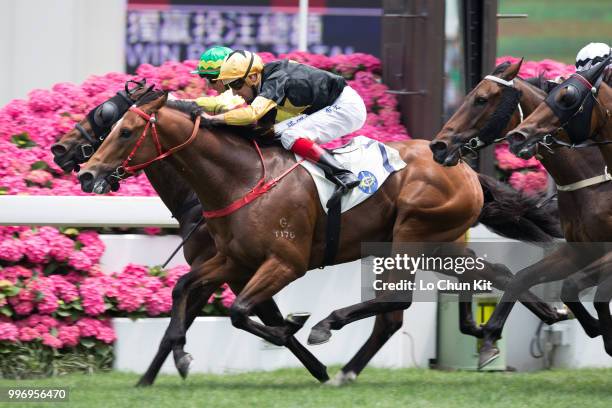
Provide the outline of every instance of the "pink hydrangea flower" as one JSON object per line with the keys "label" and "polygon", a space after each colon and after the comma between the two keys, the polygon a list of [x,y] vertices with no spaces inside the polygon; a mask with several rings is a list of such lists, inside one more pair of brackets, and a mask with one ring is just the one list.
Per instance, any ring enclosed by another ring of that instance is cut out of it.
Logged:
{"label": "pink hydrangea flower", "polygon": [[0,259],[11,262],[17,262],[23,257],[24,253],[24,245],[20,240],[12,238],[8,238],[0,241]]}
{"label": "pink hydrangea flower", "polygon": [[42,335],[42,342],[43,344],[51,347],[57,349],[59,349],[63,347],[63,345],[62,341],[58,338],[54,336],[49,333],[45,333],[43,334]]}
{"label": "pink hydrangea flower", "polygon": [[70,255],[68,260],[68,264],[78,270],[87,271],[93,265],[93,261],[87,254],[82,251],[73,251]]}
{"label": "pink hydrangea flower", "polygon": [[229,308],[231,307],[235,300],[236,296],[233,292],[229,287],[229,286],[225,285],[224,289],[221,295],[221,303],[222,303],[224,307]]}
{"label": "pink hydrangea flower", "polygon": [[81,296],[81,300],[84,311],[89,315],[94,316],[100,315],[104,313],[106,309],[104,298],[104,286],[100,284],[100,279],[94,277],[90,278],[86,278],[80,286],[79,289]]}
{"label": "pink hydrangea flower", "polygon": [[64,324],[59,326],[58,333],[58,339],[66,346],[75,346],[79,344],[80,332],[78,325],[68,325]]}
{"label": "pink hydrangea flower", "polygon": [[0,322],[0,341],[6,341],[13,342],[17,341],[19,332],[17,327],[14,324],[6,322]]}

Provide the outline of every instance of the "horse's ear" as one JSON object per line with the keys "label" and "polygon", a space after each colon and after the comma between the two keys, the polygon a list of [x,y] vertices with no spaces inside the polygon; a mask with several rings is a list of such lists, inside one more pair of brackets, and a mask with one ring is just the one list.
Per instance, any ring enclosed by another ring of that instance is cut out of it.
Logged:
{"label": "horse's ear", "polygon": [[520,59],[520,60],[516,62],[511,64],[501,73],[500,78],[509,81],[515,78],[518,74],[520,70],[520,68],[523,62],[523,58]]}

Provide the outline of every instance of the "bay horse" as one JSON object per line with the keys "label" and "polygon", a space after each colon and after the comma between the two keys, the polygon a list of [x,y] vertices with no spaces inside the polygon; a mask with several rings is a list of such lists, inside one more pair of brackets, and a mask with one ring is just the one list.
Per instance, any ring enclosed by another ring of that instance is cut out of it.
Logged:
{"label": "bay horse", "polygon": [[[200,218],[201,208],[195,194],[182,180],[178,182],[177,188],[180,194],[176,194],[173,189],[164,188],[160,183],[176,177],[176,173],[167,164],[160,162],[143,170],[162,199],[179,221],[181,235],[186,242],[190,232],[195,228],[197,245],[202,248],[203,254],[201,259],[206,260],[213,255],[212,241],[205,226],[195,225]],[[57,163],[67,171],[74,169],[78,172],[78,165],[84,163],[89,156],[80,152],[87,152],[93,153],[100,146],[101,142],[91,142],[94,137],[87,135],[92,133],[91,125],[88,119],[84,119],[75,130],[63,136],[52,148]],[[460,304],[459,328],[462,333],[475,336],[481,336],[482,330],[474,322],[472,314],[471,294],[462,294]],[[487,266],[479,275],[471,278],[484,278],[494,282],[494,286],[503,290],[511,274],[507,268],[485,262]],[[151,384],[170,349],[167,347],[170,331],[167,331],[159,351],[151,366],[140,381],[140,385]],[[188,287],[183,284],[183,293],[190,292],[186,305],[187,311],[186,324],[183,330],[186,331],[201,307],[195,299],[204,299],[198,293],[199,287]],[[361,353],[342,369],[337,378],[350,378],[364,368],[367,360],[359,357]],[[535,301],[527,304],[538,317],[551,321],[545,304],[534,297]],[[184,252],[186,259],[191,260],[197,254],[194,245],[189,243]],[[385,332],[378,330],[381,326],[377,323],[371,337],[375,342],[378,337],[388,337]],[[551,240],[546,234],[538,234],[536,229],[532,229],[533,239]],[[144,94],[142,89],[130,94],[134,102]],[[112,123],[107,123],[106,134],[117,119],[116,114]],[[179,364],[179,373],[186,373],[184,365]],[[467,274],[462,279],[469,280],[471,275]],[[97,107],[87,117],[92,118]],[[373,355],[371,348],[363,348]],[[175,296],[176,303],[180,303],[179,297]],[[319,380],[324,380],[325,376],[320,376]],[[521,218],[518,212],[514,215]],[[393,325],[398,327],[398,321]],[[492,214],[489,219],[496,217]],[[122,113],[127,110],[126,106]],[[184,210],[186,215],[182,216]]]}
{"label": "bay horse", "polygon": [[[183,331],[187,330],[208,300],[211,295],[196,288],[187,289],[193,279],[201,273],[202,265],[216,254],[214,242],[202,217],[202,207],[195,193],[189,186],[168,163],[160,161],[144,169],[145,174],[154,189],[179,224],[179,235],[184,239],[183,253],[191,271],[179,278],[172,292],[173,303],[185,302],[187,311]],[[65,171],[77,171],[102,144],[110,129],[123,115],[129,107],[150,90],[141,83],[133,82],[138,85],[130,90],[126,82],[126,91],[111,98],[92,110],[75,128],[61,137],[51,148],[56,163]],[[291,336],[285,346],[300,360],[311,374],[322,383],[329,380],[326,367],[295,338]],[[170,325],[164,334],[158,351],[150,366],[138,382],[140,386],[151,385],[172,349],[174,325]],[[274,300],[270,299],[257,306],[254,312],[266,325],[280,325],[284,320]],[[175,365],[183,378],[188,374],[189,358],[181,360],[182,355],[176,354]],[[91,122],[104,116],[105,120],[94,129]],[[231,290],[239,291],[240,287],[230,281]],[[128,105],[122,104],[124,100],[128,101]],[[99,114],[105,110],[105,115]],[[113,109],[116,113],[110,114]]]}
{"label": "bay horse", "polygon": [[[547,94],[530,82],[541,82],[537,79],[528,81],[517,76],[522,61],[513,64],[507,63],[500,64],[467,95],[464,102],[436,136],[430,145],[435,161],[446,166],[457,165],[464,151],[473,152],[491,144],[505,139],[506,132],[521,123],[526,116],[528,121]],[[612,200],[612,185],[602,174],[605,165],[596,147],[590,147],[579,150],[562,149],[554,152],[549,149],[538,149],[538,158],[557,184],[559,213],[564,236],[569,242],[595,242],[612,240],[612,208],[605,204]],[[598,282],[592,275],[598,271],[605,271],[605,262],[586,257],[569,256],[570,248],[565,248],[517,274],[508,287],[500,303],[484,328],[485,338],[481,352],[480,367],[490,363],[497,356],[498,350],[492,345],[500,337],[505,321],[513,306],[512,297],[523,290],[540,283],[564,279],[579,269],[585,268],[564,281],[561,298],[579,320],[588,336],[593,337],[601,334],[599,322],[591,316],[580,302],[578,293]]]}
{"label": "bay horse", "polygon": [[612,55],[607,59],[587,70],[573,75],[558,86],[555,92],[548,96],[544,102],[540,104],[528,119],[510,131],[507,135],[511,151],[521,158],[529,158],[533,156],[538,146],[578,148],[591,145],[599,147],[608,168],[612,170],[612,64]]}
{"label": "bay horse", "polygon": [[[612,69],[610,65],[612,56],[585,71],[574,74],[559,85],[534,111],[526,120],[507,133],[507,138],[512,152],[522,158],[529,158],[543,149],[556,153],[581,151],[585,148],[598,147],[605,164],[603,174],[599,176],[599,180],[611,181],[612,159]],[[597,286],[594,304],[599,320],[598,328],[602,335],[606,352],[612,356],[612,319],[610,315],[609,304],[612,298],[612,259],[607,248],[602,249],[606,255],[594,265],[572,277],[568,285],[581,289],[592,286]],[[599,241],[612,241],[612,211],[610,204],[611,194],[601,193],[582,209],[587,214],[593,207],[600,208],[607,216],[587,226],[598,235]],[[566,162],[566,171],[570,173],[578,171],[579,167]]]}
{"label": "bay horse", "polygon": [[[321,265],[325,243],[324,235],[325,215],[319,204],[312,180],[287,152],[279,147],[265,148],[267,158],[246,139],[235,134],[245,131],[227,127],[198,129],[183,112],[164,106],[167,96],[161,92],[146,97],[126,114],[101,147],[80,171],[79,178],[85,191],[105,192],[109,190],[108,176],[112,174],[124,177],[161,158],[166,158],[194,189],[206,209],[205,214],[224,214],[218,217],[207,217],[207,223],[219,252],[204,264],[203,274],[196,283],[207,287],[215,287],[225,280],[243,280],[245,286],[231,308],[232,324],[278,345],[284,344],[288,334],[295,332],[295,325],[287,324],[283,327],[265,327],[247,317],[252,308],[310,269]],[[467,166],[441,170],[426,154],[427,142],[409,141],[395,145],[409,165],[407,169],[393,174],[373,197],[343,215],[343,223],[353,226],[352,230],[343,229],[337,262],[341,263],[360,258],[359,241],[457,241],[479,217],[483,202],[481,183],[487,183]],[[349,317],[340,310],[331,314],[330,330],[335,328],[333,320],[349,322],[380,314],[375,324],[375,332],[355,358],[364,365],[384,343],[401,325],[401,311],[409,306],[411,302],[388,302],[381,296],[378,301],[355,305]],[[328,339],[331,333],[319,324],[311,334],[310,343],[319,343]],[[285,219],[294,233],[289,237],[278,237],[274,232],[280,218]],[[285,176],[270,183],[255,178],[262,171]],[[285,188],[273,188],[256,200],[250,200],[262,187],[280,184]],[[147,139],[148,129],[154,129],[152,140]],[[245,199],[237,194],[250,189]],[[237,212],[225,209],[241,207]],[[557,318],[553,310],[551,318]]]}

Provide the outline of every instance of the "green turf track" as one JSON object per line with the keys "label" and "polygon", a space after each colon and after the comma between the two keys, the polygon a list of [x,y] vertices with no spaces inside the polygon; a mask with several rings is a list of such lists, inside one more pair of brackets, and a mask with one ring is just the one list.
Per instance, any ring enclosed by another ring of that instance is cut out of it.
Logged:
{"label": "green turf track", "polygon": [[499,13],[526,13],[530,16],[526,19],[500,20],[498,26],[498,55],[522,56],[529,60],[540,60],[546,58],[556,59],[568,63],[574,63],[576,52],[589,42],[605,42],[612,43],[612,0],[499,0]]}
{"label": "green turf track", "polygon": [[[545,371],[530,373],[501,373],[447,372],[413,369],[389,370],[367,368],[355,384],[340,388],[319,385],[301,369],[291,369],[268,372],[232,375],[192,375],[184,382],[177,376],[161,376],[153,387],[145,389],[132,388],[138,377],[132,374],[106,373],[87,375],[77,375],[39,380],[16,381],[0,380],[0,387],[15,386],[70,386],[70,401],[66,403],[44,403],[37,406],[50,407],[163,407],[183,408],[190,407],[236,408],[255,407],[405,407],[415,408],[428,407],[471,408],[480,407],[503,408],[536,407],[549,408],[612,408],[612,369]],[[3,404],[8,407],[36,406],[23,403]]]}

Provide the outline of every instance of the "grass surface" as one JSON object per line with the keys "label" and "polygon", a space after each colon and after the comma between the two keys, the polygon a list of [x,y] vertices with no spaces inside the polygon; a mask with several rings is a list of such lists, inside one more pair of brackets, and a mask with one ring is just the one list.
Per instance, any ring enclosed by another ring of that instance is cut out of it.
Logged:
{"label": "grass surface", "polygon": [[[109,373],[90,375],[70,375],[65,377],[22,381],[0,380],[0,387],[21,386],[70,387],[70,401],[66,403],[42,403],[37,406],[104,407],[216,407],[284,407],[408,407],[412,408],[433,407],[473,408],[478,407],[511,408],[524,407],[567,408],[571,407],[608,408],[612,407],[612,369],[559,371],[545,371],[533,373],[501,373],[447,372],[413,369],[389,370],[367,368],[355,384],[339,388],[319,385],[301,369],[291,369],[267,372],[219,376],[215,375],[192,375],[184,382],[177,376],[161,376],[153,387],[144,389],[133,388],[138,376],[133,374]],[[0,404],[4,406],[36,406],[23,403]]]}

